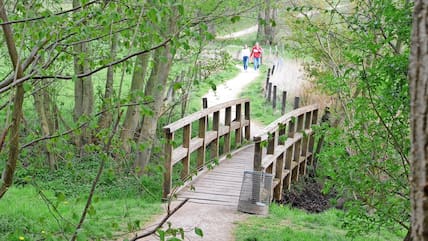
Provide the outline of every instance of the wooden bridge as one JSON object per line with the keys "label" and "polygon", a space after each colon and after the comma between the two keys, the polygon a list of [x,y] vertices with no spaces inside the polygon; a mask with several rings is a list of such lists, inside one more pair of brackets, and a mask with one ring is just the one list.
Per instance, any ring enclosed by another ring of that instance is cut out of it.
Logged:
{"label": "wooden bridge", "polygon": [[190,202],[231,206],[237,206],[241,189],[244,171],[261,171],[273,175],[271,200],[281,200],[283,189],[290,189],[293,182],[306,173],[307,165],[312,164],[315,137],[312,127],[318,123],[319,105],[311,105],[296,109],[284,115],[267,126],[259,133],[251,138],[250,131],[251,124],[250,117],[250,101],[246,99],[238,99],[207,108],[186,117],[164,127],[166,139],[165,150],[165,168],[163,188],[163,197],[166,199],[173,196],[179,199],[189,198]]}

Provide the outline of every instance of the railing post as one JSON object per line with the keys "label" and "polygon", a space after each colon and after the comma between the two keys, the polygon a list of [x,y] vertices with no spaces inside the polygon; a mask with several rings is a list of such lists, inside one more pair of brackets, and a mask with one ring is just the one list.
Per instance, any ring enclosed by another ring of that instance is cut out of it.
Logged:
{"label": "railing post", "polygon": [[231,142],[231,132],[230,134],[231,126],[231,107],[229,106],[230,107],[226,107],[225,112],[225,125],[228,129],[227,134],[224,135],[224,153],[228,153],[230,152]]}
{"label": "railing post", "polygon": [[262,161],[262,153],[261,138],[259,137],[255,137],[254,140],[254,152],[253,167],[254,171],[262,171],[261,163]]}
{"label": "railing post", "polygon": [[294,109],[298,109],[299,107],[300,97],[298,97],[296,96],[294,100]]}
{"label": "railing post", "polygon": [[235,115],[235,121],[239,122],[239,126],[238,129],[235,130],[235,144],[237,145],[242,143],[242,113],[241,104],[237,104],[236,106]]}
{"label": "railing post", "polygon": [[184,157],[182,161],[183,167],[183,169],[181,173],[181,179],[184,180],[187,178],[190,172],[190,154],[191,156],[190,150],[191,130],[191,124],[189,124],[183,127],[183,147],[186,148],[187,148],[187,153],[186,157]]}
{"label": "railing post", "polygon": [[268,85],[268,94],[267,101],[270,102],[271,100],[272,89],[272,85],[271,81]]}
{"label": "railing post", "polygon": [[[308,151],[311,155],[308,161],[309,164],[312,165],[313,165],[314,155],[315,155],[314,151],[315,135],[313,132],[309,138],[308,149]],[[310,127],[312,128],[312,126],[317,124],[318,114],[318,109],[317,109],[312,112],[311,121]]]}
{"label": "railing post", "polygon": [[277,86],[275,86],[277,85],[273,86],[273,92],[272,103],[272,107],[275,111],[276,107],[277,95]]}
{"label": "railing post", "polygon": [[250,140],[250,135],[251,137],[250,132],[251,128],[250,113],[250,102],[248,101],[249,102],[245,102],[244,112],[245,116],[245,120],[249,122],[246,128],[245,129],[245,136],[246,140]]}
{"label": "railing post", "polygon": [[166,140],[164,148],[165,162],[164,160],[165,173],[164,171],[163,189],[163,193],[162,197],[165,201],[167,199],[169,194],[170,194],[172,186],[172,157],[173,145],[172,145],[174,138],[174,133],[169,132],[169,130],[165,130],[165,134]]}
{"label": "railing post", "polygon": [[213,115],[213,130],[217,132],[217,136],[215,140],[212,142],[211,147],[211,158],[219,158],[219,144],[220,132],[219,128],[220,124],[219,119],[220,121],[219,115],[219,111],[215,111]]}
{"label": "railing post", "polygon": [[199,170],[203,167],[205,163],[206,149],[205,139],[207,127],[206,128],[207,122],[207,116],[205,116],[199,119],[199,124],[198,137],[201,138],[202,138],[203,142],[201,147],[198,149],[197,160],[197,169]]}
{"label": "railing post", "polygon": [[273,65],[271,73],[271,75],[273,75],[275,70],[275,65]]}
{"label": "railing post", "polygon": [[[262,161],[262,155],[263,149],[261,143],[261,139],[260,137],[256,137],[253,139],[255,143],[254,146],[253,170],[258,172],[262,172],[262,165],[261,167]],[[256,175],[253,175],[252,186],[252,191],[253,203],[259,202],[261,198],[261,185],[260,181],[261,181],[258,174],[254,174]]]}
{"label": "railing post", "polygon": [[286,105],[286,101],[287,93],[288,92],[284,91],[282,93],[282,100],[281,111],[281,115],[284,115],[285,113]]}

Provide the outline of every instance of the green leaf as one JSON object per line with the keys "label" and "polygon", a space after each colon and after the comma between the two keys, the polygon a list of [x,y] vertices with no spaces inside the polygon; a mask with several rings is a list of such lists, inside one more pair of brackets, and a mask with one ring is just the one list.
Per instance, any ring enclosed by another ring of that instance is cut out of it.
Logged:
{"label": "green leaf", "polygon": [[159,236],[160,241],[165,241],[165,231],[164,231],[160,229],[158,229],[157,232]]}
{"label": "green leaf", "polygon": [[88,214],[91,216],[94,216],[96,214],[96,210],[93,205],[91,205],[88,210]]}
{"label": "green leaf", "polygon": [[232,23],[236,23],[237,22],[240,20],[240,16],[236,15],[238,16],[234,16],[230,19]]}
{"label": "green leaf", "polygon": [[195,230],[195,234],[199,235],[197,236],[203,237],[203,233],[202,229],[201,229],[197,227],[196,226],[194,232]]}

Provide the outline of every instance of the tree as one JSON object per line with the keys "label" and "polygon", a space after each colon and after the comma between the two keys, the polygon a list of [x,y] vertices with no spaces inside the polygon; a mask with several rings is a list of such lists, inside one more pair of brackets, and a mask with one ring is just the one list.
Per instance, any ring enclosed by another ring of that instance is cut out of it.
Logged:
{"label": "tree", "polygon": [[410,211],[408,174],[410,166],[408,156],[410,147],[409,136],[409,125],[408,64],[410,27],[412,3],[408,1],[384,1],[380,0],[370,1],[335,2],[327,1],[307,1],[303,3],[295,1],[287,1],[288,17],[287,24],[293,33],[288,38],[289,51],[293,51],[299,56],[314,58],[306,63],[308,78],[315,84],[316,88],[331,96],[332,125],[325,128],[325,144],[320,155],[319,173],[324,177],[326,191],[333,189],[347,200],[346,205],[345,225],[353,235],[360,235],[372,228],[386,227],[397,232],[403,230],[409,233],[410,227],[409,223]]}
{"label": "tree", "polygon": [[428,178],[427,174],[428,168],[428,91],[428,30],[428,4],[426,1],[416,0],[413,15],[413,24],[412,43],[409,69],[410,85],[411,107],[411,140],[412,144],[411,153],[411,174],[411,198],[412,216],[411,220],[412,232],[411,236],[413,241],[421,241],[428,240]]}
{"label": "tree", "polygon": [[[19,136],[20,126],[22,115],[22,109],[24,98],[24,88],[22,84],[17,84],[15,88],[16,89],[13,102],[14,107],[13,109],[12,116],[9,139],[9,153],[8,158],[5,169],[2,174],[2,179],[0,185],[0,198],[6,193],[8,189],[12,184],[18,158],[19,154]],[[13,80],[14,83],[18,79],[23,77],[23,71],[20,62],[20,57],[17,51],[13,33],[11,26],[7,24],[2,25],[2,26],[9,54],[15,73]],[[8,22],[8,18],[6,12],[4,1],[0,0],[0,19],[4,22]],[[6,130],[10,129],[8,126]]]}

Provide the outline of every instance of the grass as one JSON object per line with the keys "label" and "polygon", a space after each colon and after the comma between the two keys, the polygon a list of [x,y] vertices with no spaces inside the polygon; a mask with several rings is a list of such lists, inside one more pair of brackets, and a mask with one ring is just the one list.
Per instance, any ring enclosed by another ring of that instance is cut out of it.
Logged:
{"label": "grass", "polygon": [[[52,191],[44,191],[45,195],[50,199],[61,215],[55,214],[52,207],[48,209],[46,204],[38,193],[37,189],[31,186],[24,187],[12,187],[1,201],[0,206],[0,240],[65,240],[70,238],[79,219],[85,203],[83,198],[73,198],[69,199],[57,195]],[[154,203],[146,202],[138,198],[122,197],[124,198],[108,199],[95,198],[93,205],[85,222],[82,229],[79,233],[79,240],[85,240],[104,239],[111,240],[131,231],[136,230],[142,227],[144,223],[150,221],[152,216],[159,213],[161,209],[159,203]]]}
{"label": "grass", "polygon": [[296,240],[301,241],[353,241],[389,241],[402,240],[404,236],[399,237],[384,230],[374,233],[369,233],[363,237],[348,237],[345,230],[341,228],[342,221],[341,218],[342,211],[331,209],[319,214],[310,214],[299,209],[295,209],[285,206],[274,204],[270,208],[270,213],[268,217],[263,217],[255,216],[251,217],[245,221],[239,223],[235,233],[236,241],[292,241]]}
{"label": "grass", "polygon": [[210,82],[216,85],[222,84],[224,82],[234,77],[239,74],[240,70],[235,66],[236,62],[232,62],[232,63],[226,66],[225,69],[210,76],[205,80],[197,85],[192,89],[191,96],[189,104],[189,113],[193,113],[202,109],[202,96],[206,94],[210,90],[212,89],[212,86],[209,84]]}
{"label": "grass", "polygon": [[[253,82],[249,84],[241,94],[241,97],[245,98],[249,98],[251,103],[251,119],[256,120],[266,125],[269,124],[281,116],[280,104],[281,104],[279,100],[277,100],[277,106],[275,110],[272,107],[272,103],[267,101],[262,90],[263,90],[265,84],[267,72],[267,66],[262,64],[260,71],[260,75]],[[286,112],[291,110],[291,105],[287,103],[286,108]]]}

